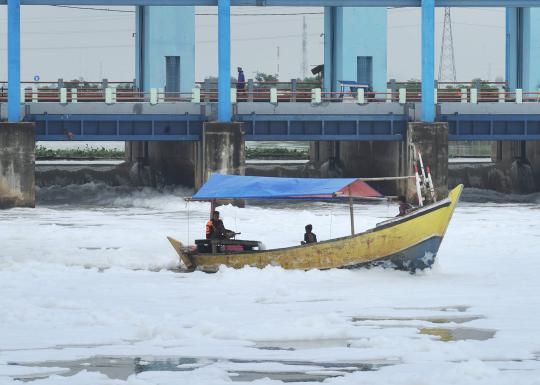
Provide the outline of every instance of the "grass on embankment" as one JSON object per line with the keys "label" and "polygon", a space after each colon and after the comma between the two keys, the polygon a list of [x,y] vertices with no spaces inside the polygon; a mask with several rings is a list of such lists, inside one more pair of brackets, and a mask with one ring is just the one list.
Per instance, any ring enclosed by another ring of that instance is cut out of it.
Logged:
{"label": "grass on embankment", "polygon": [[50,149],[40,145],[37,145],[35,154],[37,159],[45,160],[64,159],[82,160],[107,159],[123,159],[125,155],[124,150],[110,149],[102,147],[98,148],[89,146],[67,149]]}
{"label": "grass on embankment", "polygon": [[[51,149],[38,145],[36,148],[36,158],[42,160],[68,159],[79,160],[116,159],[122,159],[126,156],[124,150],[91,147],[87,145],[83,147],[79,147],[74,149]],[[282,148],[246,148],[246,159],[308,159],[308,152],[302,150]]]}

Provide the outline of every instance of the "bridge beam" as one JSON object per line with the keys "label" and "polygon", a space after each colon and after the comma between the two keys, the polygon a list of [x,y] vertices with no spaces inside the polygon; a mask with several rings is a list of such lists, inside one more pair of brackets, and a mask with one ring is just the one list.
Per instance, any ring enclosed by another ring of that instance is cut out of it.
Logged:
{"label": "bridge beam", "polygon": [[[231,0],[232,6],[285,6],[298,7],[307,6],[316,7],[333,6],[356,7],[421,7],[421,0]],[[113,6],[126,6],[137,5],[160,6],[215,6],[220,0],[21,0],[22,5],[79,5],[86,6],[90,5]],[[540,6],[540,0],[436,0],[436,7],[536,7]],[[0,0],[0,5],[5,4],[10,0]]]}
{"label": "bridge beam", "polygon": [[20,0],[9,0],[8,3],[8,122],[19,122],[21,119],[20,92],[21,92],[20,57],[20,43],[21,39],[20,26]]}
{"label": "bridge beam", "polygon": [[421,32],[422,32],[421,52],[422,58],[422,122],[433,122],[435,118],[435,109],[434,94],[435,76],[434,72],[435,56],[434,40],[435,30],[435,23],[434,25],[435,15],[434,0],[422,0],[421,18],[422,22]]}

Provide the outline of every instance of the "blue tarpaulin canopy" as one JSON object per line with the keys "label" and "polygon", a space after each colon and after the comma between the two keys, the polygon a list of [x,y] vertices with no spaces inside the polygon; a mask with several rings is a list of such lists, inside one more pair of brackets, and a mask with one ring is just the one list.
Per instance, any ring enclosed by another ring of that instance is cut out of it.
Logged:
{"label": "blue tarpaulin canopy", "polygon": [[229,199],[312,199],[346,197],[382,197],[382,195],[364,182],[354,178],[333,178],[329,179],[303,178],[286,178],[245,176],[214,174],[191,199],[198,200]]}

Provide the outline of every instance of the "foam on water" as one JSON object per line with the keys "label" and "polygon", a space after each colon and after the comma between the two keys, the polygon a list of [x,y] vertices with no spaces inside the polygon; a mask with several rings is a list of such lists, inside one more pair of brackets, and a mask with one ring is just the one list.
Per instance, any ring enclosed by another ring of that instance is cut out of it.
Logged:
{"label": "foam on water", "polygon": [[[182,197],[191,193],[187,190],[157,190],[86,185],[40,189],[37,209],[0,210],[0,383],[15,384],[14,378],[49,373],[45,368],[23,366],[30,363],[72,361],[90,357],[187,357],[208,360],[207,366],[184,372],[148,371],[113,381],[104,374],[83,370],[69,377],[54,376],[33,382],[37,385],[54,384],[150,384],[181,383],[213,385],[230,383],[239,367],[227,366],[231,362],[257,360],[259,372],[272,372],[275,362],[338,363],[367,362],[394,362],[371,372],[356,371],[324,380],[330,384],[537,384],[540,377],[540,325],[540,295],[538,245],[540,241],[539,204],[530,200],[520,204],[507,197],[507,204],[465,202],[458,207],[432,269],[413,276],[406,273],[376,268],[371,270],[289,271],[274,267],[234,269],[222,268],[217,274],[180,274],[162,270],[177,265],[177,257],[164,236],[171,235],[186,243],[202,235],[210,205],[193,202],[188,205]],[[279,202],[268,205],[250,205],[243,209],[225,205],[219,209],[227,227],[242,232],[242,237],[263,240],[269,248],[297,244],[302,238],[304,224],[311,223],[320,240],[349,233],[348,207],[344,204]],[[362,230],[398,213],[394,203],[357,205],[355,212],[357,227]],[[493,338],[446,340],[420,331],[435,328],[443,330],[493,330]],[[248,378],[247,382],[275,384],[280,381]]]}

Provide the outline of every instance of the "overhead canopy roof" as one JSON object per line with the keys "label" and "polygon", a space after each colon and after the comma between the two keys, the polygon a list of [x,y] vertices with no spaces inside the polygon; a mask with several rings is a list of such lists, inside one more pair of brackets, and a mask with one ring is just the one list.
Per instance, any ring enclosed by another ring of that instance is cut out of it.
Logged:
{"label": "overhead canopy roof", "polygon": [[192,198],[196,200],[231,199],[323,199],[352,197],[357,198],[379,198],[384,196],[365,183],[355,178],[333,178],[329,179],[303,178],[289,178],[245,176],[214,174]]}

